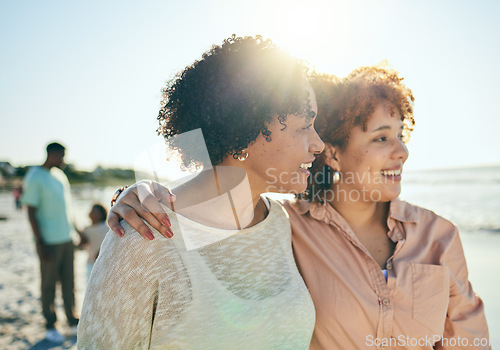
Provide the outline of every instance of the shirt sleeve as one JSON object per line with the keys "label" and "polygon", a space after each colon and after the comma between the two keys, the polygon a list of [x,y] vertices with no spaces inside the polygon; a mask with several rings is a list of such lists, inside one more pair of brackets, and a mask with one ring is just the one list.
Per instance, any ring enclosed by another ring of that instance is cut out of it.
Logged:
{"label": "shirt sleeve", "polygon": [[454,226],[453,236],[450,244],[447,248],[444,254],[444,263],[450,268],[450,288],[449,303],[443,337],[440,343],[436,344],[436,349],[490,349],[488,329],[484,311],[484,305],[479,296],[475,294],[468,279],[468,272],[462,245],[459,237],[458,230]]}
{"label": "shirt sleeve", "polygon": [[78,349],[149,349],[158,297],[158,281],[161,269],[158,245],[159,239],[148,241],[133,230],[126,230],[126,235],[121,239],[109,231],[103,243],[101,252],[92,272],[85,295],[78,331]]}
{"label": "shirt sleeve", "polygon": [[40,190],[39,182],[31,176],[27,176],[24,182],[24,188],[21,201],[25,205],[36,207],[40,206]]}

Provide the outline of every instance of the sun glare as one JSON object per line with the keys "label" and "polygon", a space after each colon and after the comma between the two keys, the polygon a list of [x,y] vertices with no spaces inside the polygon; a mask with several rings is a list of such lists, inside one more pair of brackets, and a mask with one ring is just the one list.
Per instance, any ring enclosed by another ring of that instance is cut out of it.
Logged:
{"label": "sun glare", "polygon": [[313,0],[307,3],[290,1],[278,1],[266,6],[268,7],[267,15],[262,18],[260,24],[267,29],[268,36],[280,46],[288,50],[291,54],[305,59],[319,68],[338,75],[345,74],[354,68],[352,58],[356,53],[360,35],[363,24],[362,13],[359,2],[355,1],[339,1]]}
{"label": "sun glare", "polygon": [[292,53],[299,56],[304,56],[312,45],[312,41],[319,32],[318,14],[316,10],[306,5],[300,5],[289,9],[284,15],[282,26],[278,36],[275,40],[279,42],[280,46],[288,49]]}

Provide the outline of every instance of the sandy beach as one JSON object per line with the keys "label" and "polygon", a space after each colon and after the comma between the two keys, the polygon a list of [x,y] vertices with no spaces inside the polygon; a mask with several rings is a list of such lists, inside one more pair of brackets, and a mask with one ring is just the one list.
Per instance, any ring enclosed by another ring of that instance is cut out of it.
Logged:
{"label": "sandy beach", "polygon": [[[70,337],[62,344],[54,344],[44,340],[44,320],[41,314],[38,261],[32,239],[32,235],[25,210],[16,212],[10,193],[1,192],[0,197],[0,234],[2,238],[0,249],[0,349],[76,349],[76,337]],[[471,281],[476,291],[484,300],[493,345],[500,344],[500,279],[497,271],[500,264],[500,235],[488,233],[475,234],[463,232],[462,237],[471,276]],[[86,282],[85,262],[87,257],[85,251],[77,251],[75,260],[76,278],[76,300],[79,310],[83,301]],[[59,328],[63,335],[67,330],[60,295],[57,296]],[[82,202],[75,205],[76,215],[81,221],[85,218],[90,203]]]}
{"label": "sandy beach", "polygon": [[[54,344],[44,340],[45,333],[44,320],[41,312],[40,293],[40,279],[39,266],[26,211],[16,211],[9,193],[0,193],[0,233],[2,240],[0,247],[0,349],[76,349],[76,337],[70,337],[62,344]],[[85,265],[87,257],[85,252],[77,250],[75,259],[76,287],[76,299],[78,310],[80,310],[86,285],[86,276]],[[58,328],[63,335],[67,333],[68,327],[65,323],[65,318],[59,289],[56,298],[58,321]]]}

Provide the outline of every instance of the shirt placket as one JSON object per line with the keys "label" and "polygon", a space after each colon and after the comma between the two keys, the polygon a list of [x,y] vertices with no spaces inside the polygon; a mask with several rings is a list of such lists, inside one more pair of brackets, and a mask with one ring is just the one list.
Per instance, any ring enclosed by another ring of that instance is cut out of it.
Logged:
{"label": "shirt placket", "polygon": [[381,340],[379,343],[378,349],[382,350],[393,349],[389,346],[385,345],[390,342],[392,332],[394,316],[394,309],[392,305],[392,290],[387,283],[379,266],[372,257],[367,254],[367,264],[369,267],[370,278],[371,278],[373,287],[378,298],[379,308],[379,317],[376,337]]}
{"label": "shirt placket", "polygon": [[[386,339],[388,344],[391,344],[394,315],[394,310],[392,300],[392,292],[394,289],[396,281],[393,267],[394,261],[399,252],[403,247],[405,240],[405,235],[401,233],[401,228],[394,222],[389,223],[389,230],[388,235],[391,240],[396,243],[396,246],[393,254],[387,260],[386,266],[388,278],[386,283],[385,278],[384,279],[383,284],[378,283],[374,285],[381,288],[381,291],[376,293],[379,295],[380,313],[379,323],[377,331],[377,337],[380,339]],[[385,346],[381,345],[378,349],[383,350],[393,349],[393,346]],[[375,263],[377,268],[381,268]]]}
{"label": "shirt placket", "polygon": [[355,238],[354,233],[350,233],[343,229],[341,229],[347,239],[355,246],[359,249],[364,256],[368,270],[371,285],[378,298],[379,315],[376,338],[380,340],[377,343],[377,350],[387,350],[392,349],[392,347],[384,345],[390,342],[394,316],[394,310],[391,304],[392,290],[387,283],[378,263],[374,260],[364,246]]}

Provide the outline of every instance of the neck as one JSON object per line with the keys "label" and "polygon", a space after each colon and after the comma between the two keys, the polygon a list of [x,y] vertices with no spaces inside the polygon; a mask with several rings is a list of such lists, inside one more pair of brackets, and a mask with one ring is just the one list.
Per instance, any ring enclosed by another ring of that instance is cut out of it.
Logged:
{"label": "neck", "polygon": [[362,232],[370,229],[377,225],[386,225],[390,202],[374,202],[352,201],[333,200],[329,202],[347,222],[354,232]]}
{"label": "neck", "polygon": [[255,185],[252,184],[244,170],[238,167],[230,166],[216,166],[214,169],[214,177],[217,184],[219,197],[224,201],[226,195],[230,202],[235,220],[239,229],[251,226],[261,221],[266,217],[267,211],[260,198],[262,191],[257,190]]}
{"label": "neck", "polygon": [[47,160],[42,164],[42,167],[48,170],[49,170],[53,167],[55,166],[53,165]]}
{"label": "neck", "polygon": [[174,204],[175,211],[188,218],[208,226],[226,229],[239,229],[251,226],[263,220],[268,213],[260,198],[260,192],[251,186],[245,171],[241,168],[220,165],[208,170],[204,171],[194,179],[186,184],[174,190],[178,198]]}

